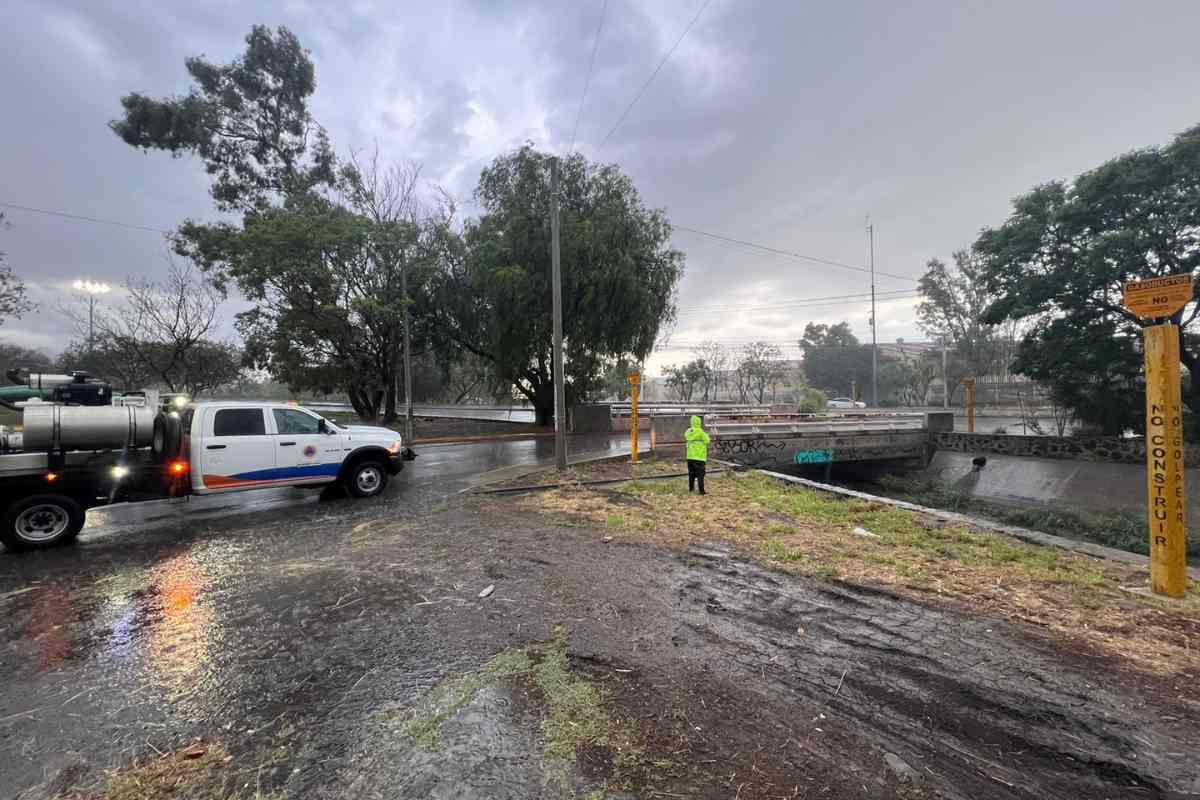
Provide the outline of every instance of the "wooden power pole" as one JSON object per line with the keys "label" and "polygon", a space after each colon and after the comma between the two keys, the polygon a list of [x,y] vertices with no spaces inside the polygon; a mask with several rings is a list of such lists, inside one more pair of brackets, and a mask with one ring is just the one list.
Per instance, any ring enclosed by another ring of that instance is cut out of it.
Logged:
{"label": "wooden power pole", "polygon": [[551,158],[551,196],[550,200],[551,226],[553,355],[552,360],[554,399],[555,453],[556,468],[560,471],[566,470],[567,465],[566,442],[566,422],[562,319],[562,285],[560,259],[559,220],[559,164],[557,158]]}

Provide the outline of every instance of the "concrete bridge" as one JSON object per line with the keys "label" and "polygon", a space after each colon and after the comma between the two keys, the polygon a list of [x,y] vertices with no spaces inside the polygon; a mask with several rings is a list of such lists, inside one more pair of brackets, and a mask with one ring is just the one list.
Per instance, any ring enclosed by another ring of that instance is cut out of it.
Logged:
{"label": "concrete bridge", "polygon": [[[954,419],[949,413],[879,415],[873,414],[820,417],[766,417],[755,419],[708,419],[706,429],[712,438],[711,456],[757,468],[780,470],[791,467],[843,463],[882,462],[907,462],[910,467],[923,468],[934,453],[932,432],[952,429]],[[681,417],[655,417],[652,430],[654,446],[681,441],[688,418]]]}

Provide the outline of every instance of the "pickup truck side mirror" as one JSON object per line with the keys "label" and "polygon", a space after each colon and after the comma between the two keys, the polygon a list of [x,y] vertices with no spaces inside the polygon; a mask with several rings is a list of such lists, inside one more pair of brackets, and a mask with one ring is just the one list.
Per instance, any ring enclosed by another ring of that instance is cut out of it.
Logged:
{"label": "pickup truck side mirror", "polygon": [[320,418],[318,424],[318,432],[324,434],[330,433],[326,419]]}

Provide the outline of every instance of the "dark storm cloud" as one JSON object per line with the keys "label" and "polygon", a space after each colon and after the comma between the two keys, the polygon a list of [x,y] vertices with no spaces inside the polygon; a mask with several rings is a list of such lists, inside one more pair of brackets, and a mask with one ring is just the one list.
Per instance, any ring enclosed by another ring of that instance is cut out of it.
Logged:
{"label": "dark storm cloud", "polygon": [[[613,125],[700,6],[702,0],[609,1],[575,147],[590,158],[621,164],[652,206],[665,207],[673,222],[857,265],[866,264],[865,215],[876,224],[879,269],[915,277],[926,260],[970,243],[979,227],[1002,222],[1011,197],[1044,180],[1071,176],[1129,148],[1155,144],[1195,122],[1197,58],[1191,39],[1200,11],[1191,0],[1068,2],[902,4],[713,1],[621,125],[605,140]],[[133,152],[106,129],[122,94],[135,90],[156,96],[187,91],[182,59],[199,53],[221,63],[237,53],[253,23],[289,26],[313,53],[319,85],[312,108],[342,154],[378,145],[387,158],[420,160],[424,174],[468,202],[479,172],[494,156],[527,140],[562,154],[570,144],[602,2],[460,0],[441,3],[347,2],[56,2],[17,0],[0,32],[1,200],[168,229],[184,218],[214,219],[203,171],[193,159]],[[157,274],[165,264],[162,238],[149,233],[71,222],[13,211],[0,245],[18,272],[31,281],[44,312],[0,327],[0,336],[56,350],[64,344],[63,318],[52,310],[77,276],[109,280]],[[679,304],[745,306],[867,290],[867,277],[859,272],[781,258],[679,231],[674,242],[689,256]],[[868,335],[866,305],[681,314],[671,339],[794,340],[806,321],[848,320],[860,336]],[[916,338],[911,299],[881,302],[879,336]],[[911,283],[880,277],[880,289],[911,288]]]}

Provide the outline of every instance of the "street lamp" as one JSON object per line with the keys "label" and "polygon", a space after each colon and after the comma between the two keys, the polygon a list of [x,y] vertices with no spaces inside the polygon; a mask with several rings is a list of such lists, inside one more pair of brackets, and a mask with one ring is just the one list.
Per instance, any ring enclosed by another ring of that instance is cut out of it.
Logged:
{"label": "street lamp", "polygon": [[73,284],[73,289],[88,294],[89,306],[89,321],[88,354],[92,354],[94,346],[94,306],[96,296],[109,292],[112,288],[104,282],[85,280],[76,280]]}

